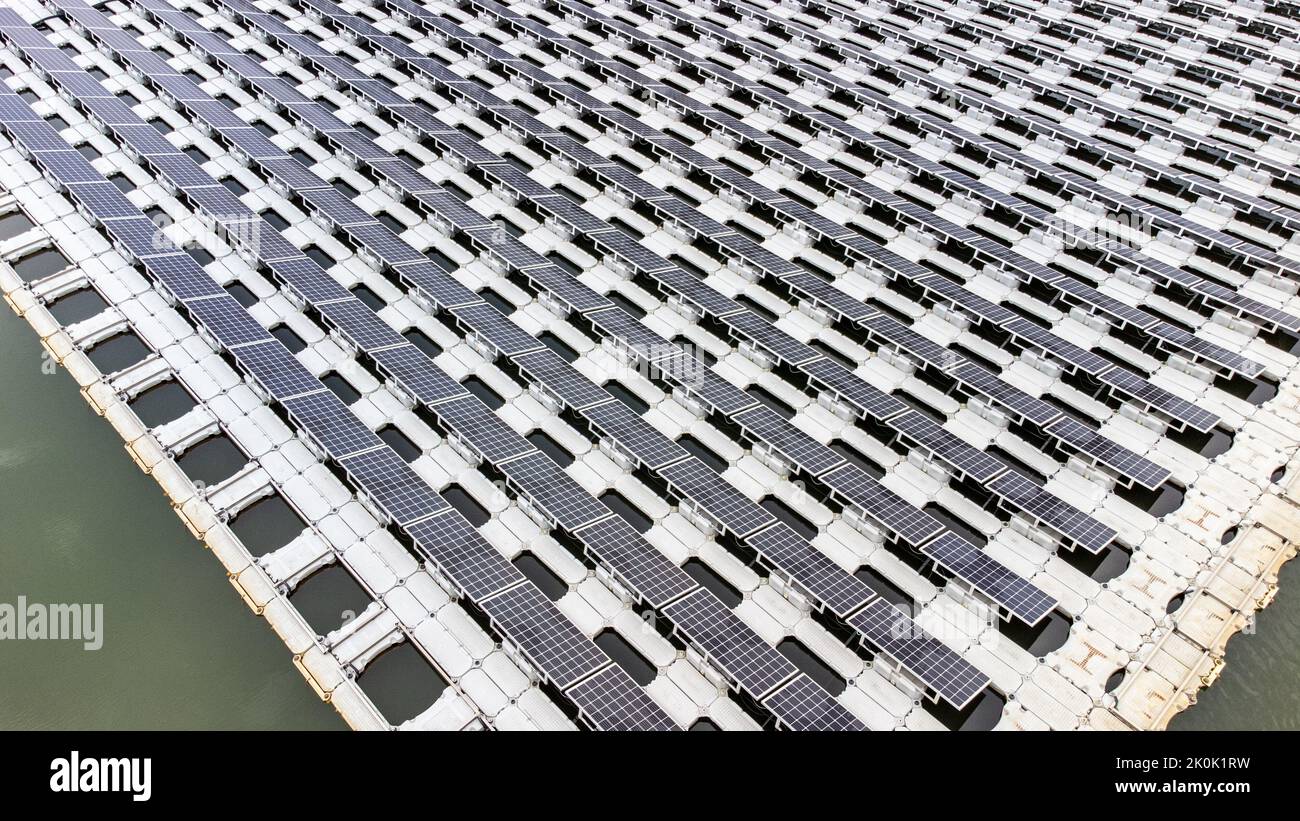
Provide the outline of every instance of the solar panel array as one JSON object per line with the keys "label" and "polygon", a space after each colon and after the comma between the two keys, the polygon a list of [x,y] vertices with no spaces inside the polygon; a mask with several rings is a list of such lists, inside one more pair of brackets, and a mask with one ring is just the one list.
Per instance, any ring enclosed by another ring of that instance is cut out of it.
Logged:
{"label": "solar panel array", "polygon": [[[1281,231],[1300,225],[1286,206],[1076,133],[1066,124],[933,76],[866,43],[907,43],[969,69],[989,70],[977,59],[849,3],[637,2],[608,5],[566,0],[513,6],[466,0],[455,7],[383,0],[355,13],[326,0],[289,4],[215,0],[228,26],[169,0],[136,0],[132,17],[160,27],[212,69],[413,211],[466,252],[687,407],[685,413],[761,459],[776,479],[746,476],[748,461],[719,464],[673,439],[659,409],[645,414],[546,343],[535,319],[477,291],[445,256],[427,255],[404,234],[264,134],[246,108],[229,108],[106,13],[74,0],[46,4],[226,151],[503,371],[554,402],[564,423],[626,459],[632,478],[681,508],[712,543],[808,601],[815,617],[935,697],[964,710],[991,684],[988,675],[882,598],[824,545],[825,530],[761,505],[763,480],[806,491],[830,515],[878,526],[887,550],[922,559],[922,573],[1031,626],[1059,606],[1040,586],[944,522],[899,468],[878,479],[808,409],[820,406],[862,438],[908,456],[950,489],[1070,550],[1105,551],[1119,531],[990,448],[990,436],[944,413],[952,406],[973,408],[1050,463],[1083,462],[1121,486],[1156,491],[1174,476],[1161,453],[1086,417],[1096,407],[1121,408],[1169,431],[1201,435],[1230,423],[1160,371],[1166,362],[1235,384],[1264,375],[1265,363],[1192,322],[1216,310],[1285,347],[1300,328],[1300,318],[1265,300],[1239,272],[1295,278],[1300,265],[1263,244],[1191,220],[1104,177],[1101,183],[913,101],[928,96],[1168,183],[1187,186]],[[393,384],[510,496],[666,626],[659,628],[773,725],[796,730],[862,728],[862,721],[723,600],[561,464],[402,334],[402,321],[360,299],[14,11],[0,8],[0,37],[192,210],[210,221],[370,369]],[[677,726],[660,705],[187,254],[165,243],[139,209],[9,88],[0,88],[0,128],[206,331],[397,529],[592,727],[663,730]],[[1175,264],[1154,245],[1106,244],[1068,262],[1006,239],[991,222],[1030,236],[1060,226],[1044,197],[971,175],[969,163],[933,160],[932,146],[997,164],[998,174],[1038,184],[1060,202],[1135,214],[1213,258],[1215,264]],[[285,65],[308,70],[492,194],[492,206],[414,169],[387,141],[304,89]],[[534,228],[517,235],[495,220],[513,206],[552,235],[571,239],[602,273],[539,251]],[[458,109],[451,118],[338,47],[332,32]],[[887,171],[989,218],[965,221],[883,181]],[[904,99],[825,67],[831,57],[910,89]],[[680,334],[683,317],[727,352],[717,365]],[[1094,334],[1066,333],[1024,307],[1031,297]],[[601,37],[651,55],[654,70],[592,46]],[[1164,301],[1140,301],[1110,281],[1112,271],[1155,288]],[[1148,120],[1068,91],[1067,98],[1101,118]],[[525,52],[542,42],[570,68],[555,74]],[[1022,362],[1072,392],[1031,390]],[[567,188],[519,157],[537,156],[570,174]],[[726,160],[694,136],[742,151],[746,162]],[[457,123],[465,115],[500,133],[489,141]],[[809,326],[829,328],[853,344],[839,351]],[[999,78],[1043,91],[1041,82],[998,68]],[[405,36],[411,29],[441,45],[426,54]],[[1187,142],[1187,134],[1155,123],[1152,135]],[[857,109],[883,117],[888,128],[865,128]],[[700,257],[720,261],[725,276],[698,268]],[[256,242],[240,242],[239,226],[256,225]],[[924,1],[915,15],[945,21]],[[1081,391],[1090,404],[1061,411]]]}

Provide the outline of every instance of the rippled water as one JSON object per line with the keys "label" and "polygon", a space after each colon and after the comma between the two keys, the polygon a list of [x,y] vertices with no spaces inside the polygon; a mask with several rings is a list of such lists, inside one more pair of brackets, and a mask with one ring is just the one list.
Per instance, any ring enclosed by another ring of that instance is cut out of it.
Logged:
{"label": "rippled water", "polygon": [[93,652],[72,641],[0,640],[0,729],[341,729],[346,727],[333,709],[318,700],[293,666],[289,652],[264,622],[249,611],[227,581],[221,564],[186,531],[157,485],[134,466],[115,431],[88,408],[67,372],[42,373],[42,349],[30,327],[0,304],[0,604],[15,605],[20,595],[35,603],[103,603],[104,648]]}

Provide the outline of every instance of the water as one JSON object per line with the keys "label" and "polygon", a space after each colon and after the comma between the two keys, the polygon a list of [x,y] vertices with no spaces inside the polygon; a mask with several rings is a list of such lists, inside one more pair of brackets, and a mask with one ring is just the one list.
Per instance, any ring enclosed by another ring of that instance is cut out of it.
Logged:
{"label": "water", "polygon": [[67,373],[42,374],[42,350],[28,325],[0,306],[0,545],[0,603],[15,605],[22,594],[31,602],[103,603],[104,647],[87,652],[78,641],[0,641],[0,729],[345,729],[335,710],[319,701],[292,665],[290,654],[268,626],[248,610],[228,583],[220,563],[196,542],[173,513],[159,487],[135,467],[114,431],[88,408]]}
{"label": "water", "polygon": [[1240,633],[1230,640],[1226,653],[1226,666],[1217,682],[1198,694],[1198,703],[1175,718],[1169,726],[1174,730],[1300,730],[1300,689],[1295,686],[1300,667],[1296,648],[1300,646],[1300,558],[1285,565],[1280,573],[1280,589],[1273,603],[1258,615],[1255,634]]}

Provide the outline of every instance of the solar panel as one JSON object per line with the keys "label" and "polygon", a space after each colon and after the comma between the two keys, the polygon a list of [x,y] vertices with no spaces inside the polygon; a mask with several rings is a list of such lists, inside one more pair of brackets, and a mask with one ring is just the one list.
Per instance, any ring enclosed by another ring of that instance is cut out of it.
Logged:
{"label": "solar panel", "polygon": [[563,690],[610,663],[608,657],[570,623],[550,600],[529,583],[524,583],[483,601],[481,606],[493,623],[498,624],[536,668],[552,682]]}
{"label": "solar panel", "polygon": [[176,253],[178,249],[152,221],[142,216],[132,218],[116,219],[105,224],[109,234],[138,258]]}
{"label": "solar panel", "polygon": [[814,476],[820,475],[845,461],[828,447],[799,430],[778,414],[765,406],[760,405],[731,418],[758,439],[769,445],[799,468]]}
{"label": "solar panel", "polygon": [[584,409],[580,414],[592,423],[598,431],[608,436],[652,470],[656,470],[667,464],[677,461],[688,455],[686,451],[620,402],[609,402]]}
{"label": "solar panel", "polygon": [[503,263],[512,270],[525,271],[529,268],[547,264],[547,260],[539,254],[516,240],[494,223],[490,223],[486,227],[466,229],[466,233],[475,239],[481,256]]}
{"label": "solar panel", "polygon": [[399,334],[376,316],[369,307],[356,298],[318,304],[318,311],[364,352],[391,346],[406,344],[406,340]]}
{"label": "solar panel", "polygon": [[1201,359],[1245,376],[1252,377],[1259,375],[1265,368],[1262,364],[1243,356],[1229,352],[1221,347],[1208,342],[1187,332],[1166,323],[1151,327],[1148,333],[1182,350],[1192,354],[1194,358]]}
{"label": "solar panel", "polygon": [[283,399],[322,390],[321,383],[291,354],[278,341],[272,340],[266,343],[241,346],[233,351],[236,361],[244,368],[275,398]]}
{"label": "solar panel", "polygon": [[416,286],[431,299],[441,309],[445,310],[454,307],[473,304],[483,301],[479,296],[453,279],[431,262],[416,262],[402,265],[398,270],[399,277]]}
{"label": "solar panel", "polygon": [[1149,489],[1156,489],[1170,477],[1169,471],[1100,435],[1073,418],[1064,417],[1049,425],[1047,430],[1077,452]]}
{"label": "solar panel", "polygon": [[613,516],[602,519],[579,530],[576,534],[585,546],[587,551],[610,569],[627,585],[653,607],[658,608],[697,587],[693,579],[654,548],[621,517]]}
{"label": "solar panel", "polygon": [[362,161],[370,162],[391,159],[391,155],[376,145],[370,140],[353,131],[338,131],[329,133],[330,140]]}
{"label": "solar panel", "polygon": [[775,567],[794,579],[834,613],[842,617],[855,610],[873,598],[875,594],[868,586],[842,568],[784,523],[778,523],[747,538],[747,543]]}
{"label": "solar panel", "polygon": [[777,357],[783,364],[797,366],[819,357],[817,352],[781,331],[750,310],[724,317],[721,321],[742,335],[752,340]]}
{"label": "solar panel", "polygon": [[478,601],[525,581],[524,575],[489,543],[457,512],[450,511],[406,525],[406,529],[414,541],[417,548],[439,567],[444,574],[473,600]]}
{"label": "solar panel", "polygon": [[878,314],[867,318],[862,324],[881,338],[883,342],[901,351],[918,357],[925,363],[946,371],[961,361],[962,357],[933,342],[898,322],[882,314]]}
{"label": "solar panel", "polygon": [[41,118],[33,112],[31,108],[20,98],[5,86],[0,92],[0,122],[6,130],[15,125],[41,122]]}
{"label": "solar panel", "polygon": [[847,501],[892,531],[902,540],[913,546],[918,546],[942,531],[943,527],[936,519],[908,503],[899,496],[878,483],[856,465],[849,464],[823,476],[823,482]]}
{"label": "solar panel", "polygon": [[252,318],[240,303],[231,296],[223,294],[212,298],[193,300],[185,303],[186,310],[205,326],[222,345],[229,348],[254,342],[264,341],[271,338],[270,334]]}
{"label": "solar panel", "polygon": [[470,329],[478,333],[504,355],[512,357],[518,354],[541,349],[542,344],[508,320],[497,309],[485,304],[477,304],[452,309],[451,313],[466,324]]}
{"label": "solar panel", "polygon": [[373,253],[383,262],[391,266],[412,262],[425,262],[427,257],[417,251],[386,226],[376,224],[356,225],[349,228],[348,233],[358,245]]}
{"label": "solar panel", "polygon": [[1036,325],[1020,317],[1006,324],[1006,328],[1019,337],[1032,343],[1033,346],[1044,352],[1049,353],[1066,364],[1072,369],[1077,369],[1091,375],[1099,375],[1114,367],[1110,362],[1101,357],[1069,344]]}
{"label": "solar panel", "polygon": [[156,131],[153,126],[144,124],[137,118],[134,124],[130,123],[114,126],[114,131],[129,144],[136,153],[146,157],[156,154],[174,154],[177,150],[175,146]]}
{"label": "solar panel", "polygon": [[922,277],[919,281],[925,288],[934,292],[936,299],[962,307],[998,326],[1002,326],[1015,319],[1019,315],[1002,306],[979,297],[948,279],[938,275]]}
{"label": "solar panel", "polygon": [[989,489],[1007,500],[1010,505],[1030,515],[1038,522],[1058,533],[1074,544],[1096,554],[1117,538],[1115,531],[1049,493],[1035,483],[1013,471],[1009,471],[988,484]]}
{"label": "solar panel", "polygon": [[465,388],[432,363],[429,358],[410,344],[376,351],[371,355],[379,368],[421,403],[430,404],[469,394]]}
{"label": "solar panel", "polygon": [[184,190],[215,184],[213,178],[202,170],[200,166],[189,157],[179,152],[175,154],[156,154],[148,156],[148,162],[171,181],[178,188]]}
{"label": "solar panel", "polygon": [[867,728],[827,693],[806,676],[801,674],[764,700],[764,704],[777,716],[781,726],[794,731],[860,731]]}
{"label": "solar panel", "polygon": [[810,301],[816,306],[829,311],[834,315],[855,322],[863,320],[875,314],[876,310],[868,306],[864,302],[854,299],[817,276],[804,272],[797,272],[784,276],[782,282],[799,296]]}
{"label": "solar panel", "polygon": [[291,419],[315,438],[329,455],[336,460],[382,446],[382,440],[360,421],[341,400],[328,391],[295,398],[286,399],[281,402]]}
{"label": "solar panel", "polygon": [[648,274],[671,267],[670,263],[642,246],[621,230],[597,235],[594,239],[598,245],[603,246],[641,273]]}
{"label": "solar panel", "polygon": [[[178,299],[184,301],[225,294],[224,289],[220,288],[202,268],[187,253],[173,253],[173,254],[145,257],[141,260],[147,272],[158,280]],[[120,223],[129,221],[115,221]]]}
{"label": "solar panel", "polygon": [[670,294],[684,300],[689,304],[697,306],[705,313],[714,317],[721,317],[744,310],[740,303],[725,297],[712,288],[706,285],[697,277],[680,268],[674,267],[653,274],[653,279]]}
{"label": "solar panel", "polygon": [[317,209],[341,228],[355,225],[371,223],[375,221],[370,214],[353,204],[351,200],[331,188],[327,189],[312,189],[301,191],[300,196],[311,206]]}
{"label": "solar panel", "polygon": [[1007,468],[996,459],[973,447],[954,434],[936,424],[918,412],[913,411],[888,419],[888,424],[922,449],[954,467],[960,476],[970,478],[983,486]]}
{"label": "solar panel", "polygon": [[533,450],[530,444],[476,398],[467,397],[442,403],[436,406],[435,412],[445,424],[468,441],[490,462],[496,464]]}
{"label": "solar panel", "polygon": [[907,405],[875,388],[853,374],[849,369],[827,358],[820,358],[803,364],[799,368],[838,397],[854,406],[867,418],[884,420],[908,410]]}
{"label": "solar panel", "polygon": [[255,160],[279,158],[283,156],[283,150],[256,129],[251,127],[231,128],[222,130],[223,136],[250,158]]}
{"label": "solar panel", "polygon": [[615,307],[586,314],[597,330],[608,336],[621,340],[637,357],[651,362],[673,354],[677,350],[666,339],[650,330],[620,308]]}
{"label": "solar panel", "polygon": [[[255,217],[252,211],[240,201],[237,197],[224,187],[218,185],[184,189],[184,194],[202,210],[212,217],[217,222],[223,224],[231,223],[246,224]],[[265,253],[271,246],[271,241],[278,235],[273,232],[259,238],[259,249],[265,259]],[[292,253],[296,255],[298,249],[292,248]]]}
{"label": "solar panel", "polygon": [[608,731],[669,731],[679,729],[669,716],[617,665],[612,665],[570,689],[567,694],[578,707],[583,718],[596,729]]}
{"label": "solar panel", "polygon": [[[207,94],[203,93],[202,99],[188,100],[183,104],[195,117],[207,123],[214,129],[237,128],[247,126],[245,122],[230,111],[222,104],[211,99]],[[273,158],[262,158],[263,162],[269,161]]]}
{"label": "solar panel", "polygon": [[700,505],[723,527],[740,539],[774,521],[774,517],[731,485],[693,456],[660,469],[660,474],[682,495]]}
{"label": "solar panel", "polygon": [[921,552],[969,584],[997,604],[1031,626],[1039,621],[1057,605],[1055,600],[974,546],[952,533],[945,533],[920,548]]}
{"label": "solar panel", "polygon": [[609,509],[596,500],[546,456],[539,452],[532,452],[499,465],[500,470],[515,484],[545,513],[554,519],[559,526],[570,532],[610,514]]}
{"label": "solar panel", "polygon": [[676,630],[731,677],[741,689],[758,700],[795,676],[797,669],[706,590],[701,589],[663,608],[663,613],[674,625]]}
{"label": "solar panel", "polygon": [[140,210],[110,182],[94,182],[92,183],[74,183],[68,186],[75,197],[82,202],[91,213],[100,220],[107,220],[140,216]]}
{"label": "solar panel", "polygon": [[542,350],[517,356],[513,360],[524,374],[540,383],[557,396],[569,407],[580,411],[588,406],[608,400],[610,395],[577,372],[566,362],[550,350]]}
{"label": "solar panel", "polygon": [[1214,428],[1219,422],[1219,417],[1137,376],[1118,367],[1101,375],[1101,381],[1116,388],[1138,400],[1149,408],[1153,408],[1184,422],[1195,430],[1205,432]]}
{"label": "solar panel", "polygon": [[[316,262],[302,256],[268,262],[267,266],[276,278],[288,284],[306,300],[315,304],[352,298],[351,293],[326,274]],[[261,235],[260,227],[257,234]],[[268,224],[267,231],[271,230]]]}
{"label": "solar panel", "polygon": [[382,178],[387,180],[409,194],[443,191],[441,187],[404,163],[397,163],[383,163],[375,166],[376,171]]}
{"label": "solar panel", "polygon": [[955,652],[917,626],[907,615],[882,599],[876,599],[849,619],[850,624],[865,636],[872,645],[904,667],[941,698],[960,711],[990,683],[986,676]]}
{"label": "solar panel", "polygon": [[1061,417],[1062,413],[1051,405],[1028,395],[1004,382],[991,372],[973,363],[963,363],[952,371],[952,375],[974,391],[992,400],[1003,409],[1010,411],[1014,418],[1025,421],[1039,428],[1045,427],[1055,420]]}
{"label": "solar panel", "polygon": [[366,452],[343,459],[339,463],[351,479],[355,482],[400,526],[449,508],[449,504],[431,490],[418,475],[392,449],[385,448]]}

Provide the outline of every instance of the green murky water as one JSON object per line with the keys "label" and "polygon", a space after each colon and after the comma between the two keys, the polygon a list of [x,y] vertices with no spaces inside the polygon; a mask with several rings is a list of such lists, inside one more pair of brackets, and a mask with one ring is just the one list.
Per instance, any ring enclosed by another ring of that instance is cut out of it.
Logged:
{"label": "green murky water", "polygon": [[19,595],[38,603],[103,603],[103,648],[92,652],[76,641],[0,640],[0,729],[345,729],[335,710],[319,701],[292,665],[289,652],[264,622],[249,611],[226,580],[222,566],[184,528],[156,484],[135,467],[114,431],[88,408],[67,372],[42,373],[42,348],[28,325],[0,304],[0,604],[16,605]]}
{"label": "green murky water", "polygon": [[1296,683],[1300,675],[1300,560],[1292,560],[1280,572],[1280,589],[1273,603],[1258,615],[1253,634],[1241,633],[1230,640],[1226,654],[1226,666],[1216,684],[1198,693],[1198,703],[1175,718],[1169,727],[1174,730],[1300,730],[1300,689]]}

